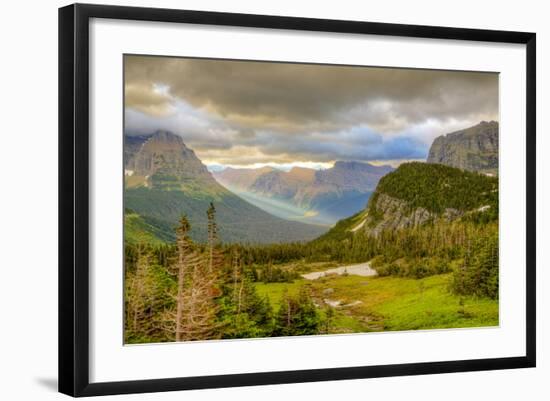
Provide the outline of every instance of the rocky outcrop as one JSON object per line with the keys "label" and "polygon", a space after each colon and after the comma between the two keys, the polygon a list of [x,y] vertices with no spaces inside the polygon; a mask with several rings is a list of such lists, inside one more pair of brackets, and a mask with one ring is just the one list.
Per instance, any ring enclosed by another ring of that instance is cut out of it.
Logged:
{"label": "rocky outcrop", "polygon": [[427,163],[437,163],[459,168],[466,170],[492,174],[498,174],[499,123],[495,121],[488,122],[482,121],[478,125],[459,131],[437,137],[432,144],[429,153]]}
{"label": "rocky outcrop", "polygon": [[363,226],[370,234],[376,236],[385,230],[394,230],[415,227],[436,219],[441,219],[448,222],[462,217],[464,213],[456,209],[448,208],[441,214],[431,212],[424,208],[420,207],[412,209],[405,201],[380,193],[373,197],[369,206],[369,213]]}
{"label": "rocky outcrop", "polygon": [[443,165],[417,162],[402,163],[395,171],[384,176],[379,182],[375,192],[371,197],[366,208],[354,215],[337,223],[323,238],[342,239],[344,233],[362,233],[378,237],[382,233],[414,228],[425,225],[442,225],[462,219],[479,222],[498,219],[498,178]]}

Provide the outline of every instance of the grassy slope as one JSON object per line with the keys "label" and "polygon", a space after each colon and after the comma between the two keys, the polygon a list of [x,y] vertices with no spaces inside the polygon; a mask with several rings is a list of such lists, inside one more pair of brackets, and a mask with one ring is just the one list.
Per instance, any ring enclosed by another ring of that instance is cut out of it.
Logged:
{"label": "grassy slope", "polygon": [[174,240],[173,231],[169,225],[151,218],[145,218],[132,211],[126,211],[124,218],[124,231],[125,241],[132,243],[147,243],[153,245],[157,245]]}
{"label": "grassy slope", "polygon": [[169,226],[174,226],[182,214],[186,214],[190,221],[192,228],[191,234],[194,239],[201,242],[206,240],[207,224],[206,211],[210,201],[213,201],[217,211],[216,215],[220,236],[223,242],[264,243],[288,242],[312,239],[326,231],[325,227],[287,221],[273,216],[265,212],[227,191],[214,197],[198,191],[154,190],[143,188],[126,188],[125,193],[125,206],[135,211],[146,218],[151,218],[160,221]]}
{"label": "grassy slope", "polygon": [[326,233],[316,239],[316,241],[333,240],[342,240],[352,234],[351,230],[362,222],[366,218],[368,213],[366,209],[365,209],[348,218],[340,220],[335,226]]}
{"label": "grassy slope", "polygon": [[[273,304],[277,309],[286,287],[290,293],[295,293],[301,285],[311,285],[314,295],[320,299],[324,297],[333,300],[340,300],[344,304],[361,300],[361,304],[351,307],[338,308],[333,330],[335,332],[388,331],[447,328],[494,326],[499,322],[498,300],[464,298],[464,308],[460,304],[460,297],[451,294],[448,290],[449,274],[432,276],[422,279],[413,279],[393,277],[376,277],[368,278],[356,276],[339,276],[312,281],[298,280],[289,284],[284,283],[256,284],[258,293],[268,295]],[[327,295],[322,290],[333,289],[331,294]]]}

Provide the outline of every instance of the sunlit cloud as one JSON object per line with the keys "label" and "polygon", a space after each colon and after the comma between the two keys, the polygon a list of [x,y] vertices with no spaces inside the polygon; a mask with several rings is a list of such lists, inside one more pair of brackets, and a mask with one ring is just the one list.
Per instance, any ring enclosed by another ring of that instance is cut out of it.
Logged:
{"label": "sunlit cloud", "polygon": [[274,162],[266,163],[238,164],[221,164],[216,162],[210,163],[206,162],[207,167],[211,172],[217,171],[221,171],[227,168],[242,169],[257,169],[265,167],[271,167],[283,171],[289,171],[296,167],[303,168],[318,170],[328,169],[334,166],[333,162],[328,163],[324,163],[307,161],[295,161],[297,162],[285,163],[272,163]]}

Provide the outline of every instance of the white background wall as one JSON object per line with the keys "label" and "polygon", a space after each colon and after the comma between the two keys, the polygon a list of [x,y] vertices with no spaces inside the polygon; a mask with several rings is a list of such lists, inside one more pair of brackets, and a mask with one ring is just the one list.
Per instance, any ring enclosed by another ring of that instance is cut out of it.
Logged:
{"label": "white background wall", "polygon": [[[49,400],[66,398],[56,393],[57,351],[57,8],[68,3],[52,1],[4,2],[1,15],[0,114],[0,306],[0,400]],[[189,400],[295,400],[299,399],[318,400],[353,399],[406,400],[550,400],[550,356],[548,346],[548,329],[550,298],[544,291],[550,280],[545,268],[550,249],[545,240],[550,231],[550,214],[543,205],[550,202],[550,184],[544,182],[550,171],[550,160],[543,157],[550,151],[548,111],[550,88],[549,78],[550,36],[549,12],[544,1],[527,0],[510,2],[499,0],[472,1],[402,0],[377,2],[342,0],[335,2],[284,0],[265,2],[240,0],[138,1],[108,1],[113,4],[209,10],[310,17],[526,31],[537,32],[538,170],[538,367],[534,369],[391,378],[233,389],[207,390],[189,392],[123,396],[129,400],[175,400],[184,397]]]}

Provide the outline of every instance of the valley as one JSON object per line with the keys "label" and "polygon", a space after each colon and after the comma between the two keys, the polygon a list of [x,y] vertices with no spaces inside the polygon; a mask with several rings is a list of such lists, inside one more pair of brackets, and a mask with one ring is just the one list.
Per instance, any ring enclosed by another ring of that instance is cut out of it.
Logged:
{"label": "valley", "polygon": [[124,345],[132,344],[325,335],[395,331],[496,327],[500,324],[499,159],[499,73],[487,72],[254,60],[124,54],[123,166],[112,174],[123,174],[124,320]]}
{"label": "valley", "polygon": [[240,169],[230,168],[212,173],[217,181],[227,188],[255,205],[280,217],[299,221],[330,225],[363,209],[366,205],[380,178],[394,169],[389,166],[375,166],[368,163],[336,161],[332,168],[315,170],[310,168],[294,167],[288,171],[283,171],[268,167],[264,167],[256,169],[246,168]]}
{"label": "valley", "polygon": [[[152,322],[165,320],[160,308],[176,308],[164,291],[173,291],[176,277],[196,262],[197,285],[211,286],[216,295],[203,295],[204,318],[210,331],[195,333],[190,327],[186,339],[255,337],[324,334],[334,334],[495,326],[499,324],[498,290],[498,177],[441,164],[416,162],[404,163],[395,169],[354,162],[336,162],[332,168],[323,170],[296,168],[286,171],[265,167],[254,169],[227,169],[212,173],[179,138],[169,133],[163,132],[131,140],[126,152],[125,227],[125,248],[129,305],[142,305],[132,296],[138,287],[159,303],[149,305]],[[128,343],[172,341],[174,330],[166,331],[155,322],[151,328],[129,327],[125,335]],[[172,267],[182,263],[178,274]],[[216,270],[204,269],[209,265],[216,266]],[[182,251],[189,254],[181,259]]]}

